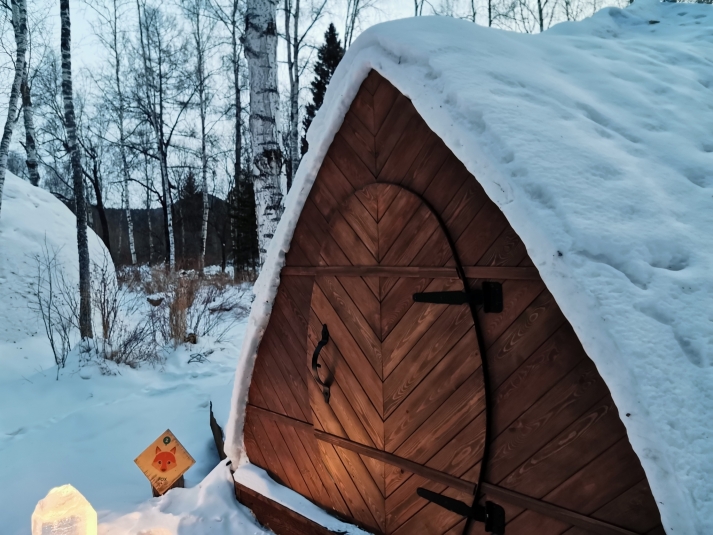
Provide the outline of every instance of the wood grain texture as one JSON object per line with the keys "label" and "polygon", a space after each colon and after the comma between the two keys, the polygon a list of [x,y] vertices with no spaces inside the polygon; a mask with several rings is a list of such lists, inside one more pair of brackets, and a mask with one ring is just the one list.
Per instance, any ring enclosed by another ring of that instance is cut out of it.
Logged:
{"label": "wood grain texture", "polygon": [[[546,289],[520,238],[474,177],[426,125],[407,98],[374,71],[366,77],[324,159],[295,228],[270,321],[260,346],[249,392],[249,404],[298,420],[293,420],[470,482],[477,480],[483,448],[485,421],[480,361],[466,308],[413,303],[412,293],[459,288],[452,253],[435,220],[421,202],[398,186],[420,193],[444,221],[473,287],[477,288],[484,279],[502,281],[505,305],[503,314],[479,314],[491,371],[493,428],[488,481],[527,499],[506,505],[508,534],[577,535],[585,528],[526,500],[534,499],[641,534],[661,535],[660,518],[638,458],[634,454],[606,386],[550,293]],[[442,493],[457,490],[359,453],[318,441],[304,430],[289,430],[284,424],[252,415],[245,419],[245,442],[249,457],[284,483],[327,509],[380,533],[459,533],[464,523],[414,495],[419,483]],[[323,352],[321,373],[333,375],[333,402],[326,406],[308,366],[323,323],[328,323],[332,339]]]}

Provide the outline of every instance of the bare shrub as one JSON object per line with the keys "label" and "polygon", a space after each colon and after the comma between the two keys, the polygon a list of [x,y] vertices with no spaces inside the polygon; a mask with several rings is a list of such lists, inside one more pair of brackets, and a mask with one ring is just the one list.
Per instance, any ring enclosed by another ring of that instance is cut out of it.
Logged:
{"label": "bare shrub", "polygon": [[72,347],[73,332],[77,329],[78,321],[77,307],[78,297],[78,289],[74,289],[68,284],[62,267],[57,258],[60,249],[49,248],[45,239],[41,253],[35,256],[36,275],[33,284],[34,301],[30,306],[38,315],[42,322],[54,356],[58,378],[60,368],[64,368],[69,353]]}

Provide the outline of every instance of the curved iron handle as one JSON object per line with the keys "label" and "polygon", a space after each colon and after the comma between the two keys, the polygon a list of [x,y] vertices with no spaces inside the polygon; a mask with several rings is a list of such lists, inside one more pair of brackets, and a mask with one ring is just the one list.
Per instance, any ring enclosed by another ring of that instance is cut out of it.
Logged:
{"label": "curved iron handle", "polygon": [[318,362],[319,355],[322,349],[329,341],[329,333],[326,324],[323,324],[322,331],[322,338],[318,343],[313,353],[311,365],[313,376],[318,385],[322,388],[322,392],[326,403],[329,403],[330,395],[330,386],[324,383],[319,376],[318,370],[321,366]]}

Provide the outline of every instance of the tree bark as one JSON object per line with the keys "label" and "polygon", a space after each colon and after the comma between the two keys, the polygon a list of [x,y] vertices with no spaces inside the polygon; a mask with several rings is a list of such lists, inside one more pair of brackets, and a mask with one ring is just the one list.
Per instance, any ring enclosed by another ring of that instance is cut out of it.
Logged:
{"label": "tree bark", "polygon": [[90,261],[88,245],[87,222],[84,188],[83,175],[77,138],[73,94],[71,66],[71,29],[69,0],[60,0],[61,30],[62,89],[67,140],[71,160],[77,223],[77,234],[79,265],[79,280],[80,298],[79,323],[81,339],[92,338],[91,305]]}
{"label": "tree bark", "polygon": [[[289,161],[287,168],[287,191],[290,189],[300,161],[299,142],[299,89],[300,85],[299,74],[299,26],[300,0],[294,0],[294,12],[291,0],[285,0],[285,34],[287,46],[287,59],[290,89],[289,101],[290,105],[288,141]],[[291,31],[290,27],[290,21],[295,26]]]}
{"label": "tree bark", "polygon": [[25,0],[12,0],[12,21],[16,44],[15,72],[8,105],[7,117],[0,143],[0,210],[2,205],[2,194],[4,185],[9,149],[17,114],[18,99],[25,70],[27,39],[27,9]]}
{"label": "tree bark", "polygon": [[40,177],[38,169],[38,161],[35,137],[34,118],[34,113],[28,77],[29,77],[29,64],[26,63],[25,69],[21,86],[21,91],[23,107],[23,114],[25,133],[26,167],[27,165],[30,182],[35,186],[39,186]]}
{"label": "tree bark", "polygon": [[113,0],[113,12],[112,29],[115,81],[117,93],[117,114],[119,133],[119,145],[123,179],[122,197],[122,201],[125,211],[128,230],[128,239],[132,265],[136,265],[137,260],[133,224],[130,208],[129,189],[129,173],[126,152],[125,121],[124,113],[125,111],[125,105],[121,75],[121,58],[119,53],[118,34],[118,9],[117,0]]}
{"label": "tree bark", "polygon": [[276,16],[277,0],[248,0],[246,8],[246,21],[244,47],[249,70],[250,82],[250,124],[255,198],[260,258],[261,266],[264,262],[266,253],[283,211],[280,178],[283,157],[278,140],[276,119],[278,114],[279,96],[278,92],[276,63],[277,35]]}

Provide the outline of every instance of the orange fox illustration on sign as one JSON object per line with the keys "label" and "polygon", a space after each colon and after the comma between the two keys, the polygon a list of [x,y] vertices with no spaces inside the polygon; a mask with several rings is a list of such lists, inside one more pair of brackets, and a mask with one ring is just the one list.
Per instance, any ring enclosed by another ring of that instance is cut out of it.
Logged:
{"label": "orange fox illustration on sign", "polygon": [[151,483],[155,495],[162,495],[176,483],[187,470],[196,462],[168,429],[136,458],[135,462]]}
{"label": "orange fox illustration on sign", "polygon": [[161,451],[160,447],[156,446],[155,455],[152,465],[153,467],[162,472],[165,472],[176,468],[177,464],[175,455],[176,451],[176,447],[174,447],[169,451]]}

